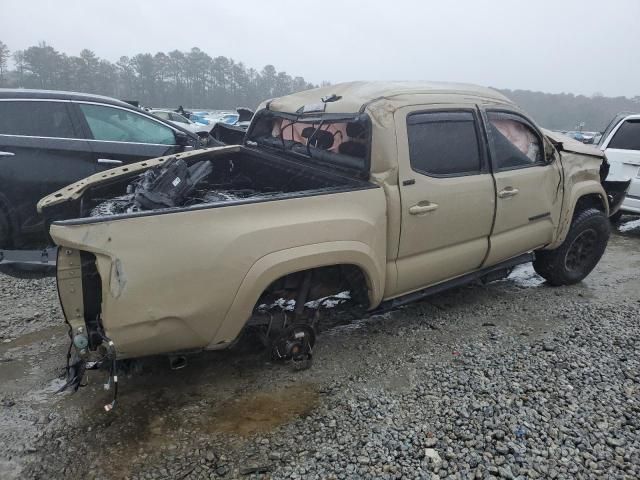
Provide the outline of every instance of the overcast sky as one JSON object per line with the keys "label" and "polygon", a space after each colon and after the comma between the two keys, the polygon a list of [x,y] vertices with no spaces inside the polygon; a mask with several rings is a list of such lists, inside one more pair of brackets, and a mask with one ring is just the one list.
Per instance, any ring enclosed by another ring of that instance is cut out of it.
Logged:
{"label": "overcast sky", "polygon": [[273,0],[178,1],[174,0],[0,0],[0,15],[3,19],[0,39],[13,51],[45,41],[60,51],[76,56],[82,48],[89,48],[99,56],[114,61],[123,55],[198,47],[212,56],[225,55],[260,70],[268,62],[294,76],[299,75],[315,83],[325,80],[336,82],[354,80],[438,80],[468,82],[501,88],[592,94],[598,91],[608,96],[640,96],[640,0],[436,0],[338,0],[311,1]]}

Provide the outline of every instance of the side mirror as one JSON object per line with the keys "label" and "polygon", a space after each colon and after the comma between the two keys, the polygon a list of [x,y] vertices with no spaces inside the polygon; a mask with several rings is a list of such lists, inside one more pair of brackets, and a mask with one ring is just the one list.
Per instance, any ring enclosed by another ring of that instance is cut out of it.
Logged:
{"label": "side mirror", "polygon": [[176,142],[177,145],[182,146],[190,146],[189,137],[186,133],[180,131],[174,131],[175,138]]}

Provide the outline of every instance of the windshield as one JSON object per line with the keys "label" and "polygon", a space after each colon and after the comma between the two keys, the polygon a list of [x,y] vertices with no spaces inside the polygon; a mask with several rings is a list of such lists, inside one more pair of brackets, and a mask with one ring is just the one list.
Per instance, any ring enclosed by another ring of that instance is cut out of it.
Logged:
{"label": "windshield", "polygon": [[173,113],[171,116],[171,120],[175,122],[186,124],[189,124],[194,123],[185,117],[177,113]]}

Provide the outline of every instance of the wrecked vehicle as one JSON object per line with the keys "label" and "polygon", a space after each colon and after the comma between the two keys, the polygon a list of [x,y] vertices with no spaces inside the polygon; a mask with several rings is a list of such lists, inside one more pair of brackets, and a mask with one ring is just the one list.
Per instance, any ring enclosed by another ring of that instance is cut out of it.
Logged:
{"label": "wrecked vehicle", "polygon": [[[38,208],[50,218],[68,218],[51,224],[50,235],[60,247],[57,269],[59,294],[76,353],[84,359],[96,350],[117,359],[230,347],[245,329],[255,330],[272,346],[275,357],[307,362],[315,340],[315,325],[324,308],[338,304],[358,304],[369,311],[393,308],[469,281],[502,279],[517,264],[532,261],[536,271],[552,285],[573,284],[588,276],[603,254],[609,237],[608,215],[618,208],[629,182],[603,184],[609,166],[602,152],[561,135],[541,130],[507,98],[490,89],[460,84],[355,82],[317,89],[267,101],[256,112],[243,144],[165,156],[93,175],[41,200]],[[608,190],[622,192],[616,199]]]}

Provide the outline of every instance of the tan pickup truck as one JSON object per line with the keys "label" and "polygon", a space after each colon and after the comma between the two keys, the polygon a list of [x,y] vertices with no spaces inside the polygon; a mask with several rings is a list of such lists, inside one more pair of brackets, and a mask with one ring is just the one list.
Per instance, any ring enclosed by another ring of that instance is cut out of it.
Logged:
{"label": "tan pickup truck", "polygon": [[57,273],[60,298],[75,348],[82,358],[101,350],[119,359],[230,347],[245,329],[254,329],[273,344],[277,357],[300,359],[308,357],[315,337],[313,327],[322,310],[341,303],[359,304],[370,310],[391,308],[469,281],[498,279],[519,263],[532,261],[536,271],[552,285],[579,283],[598,264],[609,238],[609,217],[623,199],[627,183],[603,184],[609,166],[601,151],[537,127],[518,107],[496,91],[464,84],[354,82],[317,89],[267,101],[259,107],[242,145],[208,149],[154,159],[96,174],[40,200],[39,209],[51,220],[50,235],[59,247]]}

